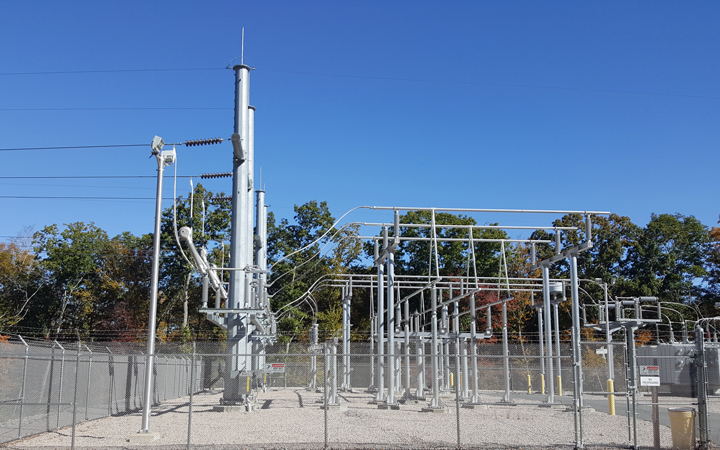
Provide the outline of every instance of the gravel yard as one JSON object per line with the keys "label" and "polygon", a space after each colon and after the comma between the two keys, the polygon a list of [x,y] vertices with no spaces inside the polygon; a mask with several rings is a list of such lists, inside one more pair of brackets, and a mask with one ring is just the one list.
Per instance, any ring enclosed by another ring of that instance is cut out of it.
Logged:
{"label": "gravel yard", "polygon": [[[194,395],[191,444],[193,448],[233,448],[266,449],[322,448],[324,444],[324,411],[321,407],[322,394],[299,389],[272,390],[259,395],[258,408],[253,413],[212,411],[222,396],[217,392]],[[442,398],[449,408],[445,413],[420,412],[427,403],[401,405],[400,410],[378,409],[377,405],[369,403],[374,397],[366,392],[340,393],[343,401],[340,407],[327,411],[328,446],[332,448],[457,448],[457,418],[454,400],[451,396]],[[519,399],[517,406],[493,405],[477,409],[460,409],[460,438],[462,448],[572,448],[574,444],[574,414],[561,407],[548,408],[525,404]],[[159,433],[159,439],[147,444],[130,444],[130,437],[136,434],[141,425],[141,412],[86,422],[76,426],[76,448],[93,449],[187,448],[189,397],[185,397],[154,407],[149,431]],[[626,446],[628,439],[627,417],[623,415],[612,416],[590,409],[583,412],[584,445],[594,448],[620,448]],[[5,444],[6,448],[21,449],[70,448],[72,428],[63,429]],[[641,419],[638,423],[639,446],[652,447],[652,423]],[[669,426],[660,426],[661,445],[669,448],[672,442]],[[482,398],[489,403],[497,402],[500,395],[489,395]]]}

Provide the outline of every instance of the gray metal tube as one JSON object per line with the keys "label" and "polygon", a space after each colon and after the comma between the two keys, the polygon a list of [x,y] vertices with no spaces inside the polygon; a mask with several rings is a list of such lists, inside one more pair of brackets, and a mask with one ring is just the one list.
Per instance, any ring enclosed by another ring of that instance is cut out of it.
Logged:
{"label": "gray metal tube", "polygon": [[151,276],[151,287],[150,304],[146,353],[146,362],[145,385],[143,408],[142,424],[140,432],[145,433],[149,432],[149,424],[152,394],[152,379],[153,375],[152,368],[152,364],[155,352],[156,319],[157,313],[157,303],[159,276],[159,260],[161,229],[163,177],[165,164],[165,160],[162,153],[156,156],[158,166],[157,173],[156,203],[153,248],[153,258]]}
{"label": "gray metal tube", "polygon": [[582,412],[583,400],[582,359],[580,343],[581,333],[579,296],[578,291],[577,262],[577,255],[570,255],[570,262],[571,291],[572,313],[572,338],[574,385],[574,396],[576,432],[576,448],[583,448]]}
{"label": "gray metal tube", "polygon": [[556,302],[553,306],[554,317],[555,347],[555,351],[556,355],[555,359],[557,368],[557,379],[558,383],[557,388],[557,393],[562,396],[562,385],[561,356],[560,341],[559,318],[559,306]]}
{"label": "gray metal tube", "polygon": [[410,378],[411,380],[410,367],[410,325],[409,304],[409,300],[405,300],[404,307],[404,352],[405,378],[404,382],[405,386],[405,395],[410,397],[410,391],[411,385]]}
{"label": "gray metal tube", "polygon": [[[249,164],[247,160],[249,156],[249,75],[250,67],[242,64],[233,67],[235,74],[235,105],[234,132],[239,138],[239,149],[234,149],[233,168],[233,188],[232,195],[230,267],[240,269],[247,267],[250,259],[249,254],[252,248],[247,246],[249,229],[247,216],[251,207],[248,203]],[[235,392],[227,387],[234,386],[233,377],[240,368],[240,349],[244,349],[244,353],[247,354],[247,336],[237,314],[232,314],[228,316],[226,352],[230,360],[226,366],[224,400],[235,401]],[[249,300],[246,296],[245,279],[246,273],[241,270],[230,271],[227,308],[245,308]]]}
{"label": "gray metal tube", "polygon": [[432,381],[433,398],[430,406],[438,408],[440,407],[439,394],[438,363],[438,340],[437,317],[437,289],[433,286],[431,293],[431,359]]}
{"label": "gray metal tube", "polygon": [[470,314],[471,320],[470,324],[471,342],[471,353],[473,393],[471,399],[471,403],[476,403],[479,401],[478,386],[478,376],[477,353],[477,312],[475,295],[473,294],[470,300]]}
{"label": "gray metal tube", "polygon": [[23,366],[23,372],[22,379],[20,411],[18,429],[18,438],[22,438],[22,422],[24,413],[25,393],[27,377],[27,370],[29,355],[29,347],[25,340],[20,336],[17,337],[21,340],[25,347]]}
{"label": "gray metal tube", "polygon": [[503,367],[505,379],[505,392],[503,400],[505,402],[511,402],[510,393],[510,381],[509,358],[508,338],[507,321],[507,301],[502,301],[502,326],[503,348]]}
{"label": "gray metal tube", "polygon": [[394,290],[395,292],[394,277],[394,252],[389,252],[387,259],[387,319],[388,341],[388,389],[387,404],[395,404],[395,382],[396,384],[395,361],[395,311]]}
{"label": "gray metal tube", "polygon": [[[378,383],[377,381],[378,391],[376,397],[377,402],[384,399],[385,355],[385,317],[384,313],[385,309],[384,300],[384,264],[378,264],[377,309],[378,345],[378,361],[377,365]],[[383,250],[387,245],[387,228],[383,227]],[[378,244],[375,240],[375,258],[377,261],[378,255]]]}
{"label": "gray metal tube", "polygon": [[255,107],[248,105],[248,123],[247,127],[248,133],[248,159],[246,163],[248,175],[248,180],[245,194],[246,196],[247,213],[245,218],[246,222],[245,228],[246,232],[245,239],[245,244],[247,247],[246,264],[250,266],[253,265],[254,247],[254,228],[255,214],[253,214],[253,208],[255,199],[254,182],[254,123]]}
{"label": "gray metal tube", "polygon": [[545,334],[547,354],[545,360],[547,362],[546,366],[549,380],[546,383],[548,390],[547,403],[554,403],[555,399],[554,398],[555,393],[554,388],[552,356],[551,315],[550,314],[551,306],[549,288],[549,269],[546,265],[542,267],[543,285],[543,305],[545,318]]}
{"label": "gray metal tube", "polygon": [[461,351],[462,361],[462,366],[461,379],[462,383],[461,383],[463,390],[463,398],[469,398],[468,367],[468,358],[467,341],[463,339],[463,343]]}

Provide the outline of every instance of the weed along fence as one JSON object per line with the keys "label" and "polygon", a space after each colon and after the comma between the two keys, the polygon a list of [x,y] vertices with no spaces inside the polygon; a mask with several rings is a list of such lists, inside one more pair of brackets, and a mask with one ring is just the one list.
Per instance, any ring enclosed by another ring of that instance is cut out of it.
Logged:
{"label": "weed along fence", "polygon": [[[377,389],[380,366],[389,367],[388,356],[378,359],[369,342],[352,342],[349,353],[341,353],[342,347],[331,340],[314,346],[300,344],[267,346],[265,368],[246,379],[244,387],[250,400],[244,408],[223,407],[223,374],[233,355],[226,354],[221,343],[203,342],[187,345],[160,345],[155,359],[153,401],[150,430],[158,433],[156,444],[201,448],[285,446],[351,448],[384,446],[422,448],[452,447],[475,448],[498,446],[551,447],[605,446],[610,447],[670,447],[674,445],[668,408],[693,408],[696,432],[693,442],[700,442],[702,432],[708,441],[719,441],[720,398],[710,395],[699,399],[660,384],[660,393],[642,383],[641,368],[655,364],[656,356],[636,356],[637,384],[633,384],[626,342],[615,342],[612,365],[607,358],[607,343],[582,342],[584,391],[576,398],[569,347],[563,343],[558,358],[548,362],[537,343],[514,343],[504,346],[501,342],[478,345],[476,370],[465,345],[449,342],[433,360],[428,342],[406,348],[400,344],[396,364],[396,404],[389,404]],[[29,341],[15,335],[0,345],[2,386],[0,434],[9,448],[68,447],[85,448],[126,447],[140,426],[145,357],[136,344],[91,345],[65,342]],[[673,367],[690,363],[686,355],[659,358]],[[438,404],[433,403],[432,372],[434,366],[438,374]],[[549,363],[555,365],[554,380],[546,379]],[[606,391],[608,378],[615,380],[613,393]],[[553,402],[548,402],[550,383],[555,384]],[[583,408],[572,407],[578,400]]]}

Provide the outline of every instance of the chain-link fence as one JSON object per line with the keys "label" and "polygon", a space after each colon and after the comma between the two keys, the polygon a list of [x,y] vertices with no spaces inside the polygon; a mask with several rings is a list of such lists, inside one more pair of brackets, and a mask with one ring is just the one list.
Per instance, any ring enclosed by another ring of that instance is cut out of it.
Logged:
{"label": "chain-link fence", "polygon": [[[656,398],[651,387],[638,385],[634,393],[626,342],[582,342],[583,392],[576,403],[570,346],[563,341],[552,359],[543,358],[538,344],[478,344],[475,356],[468,344],[440,343],[436,360],[439,403],[433,407],[432,349],[428,342],[396,346],[392,384],[394,401],[389,402],[391,356],[373,356],[371,343],[352,342],[349,354],[341,354],[341,345],[330,343],[310,349],[302,343],[272,345],[255,363],[259,370],[246,373],[246,381],[232,384],[243,400],[230,402],[225,387],[225,370],[232,357],[224,353],[224,343],[199,342],[194,345],[160,344],[155,358],[153,412],[150,430],[162,430],[162,444],[202,448],[282,446],[357,448],[384,446],[415,448],[513,446],[533,447],[622,446],[654,447],[657,429],[660,448],[673,446],[667,408],[699,405],[692,393],[662,382]],[[145,361],[141,346],[123,343],[105,347],[51,342],[28,342],[16,337],[0,345],[0,372],[2,391],[0,407],[1,442],[5,442],[109,415],[113,421],[84,426],[78,447],[98,447],[92,437],[102,436],[103,445],[122,445],[139,428]],[[681,375],[692,354],[652,356],[639,349],[636,366],[682,366]],[[716,442],[720,409],[720,397],[709,396],[709,439]],[[52,436],[54,446],[69,446],[69,430]],[[19,448],[36,444],[32,439],[11,444]],[[114,432],[114,424],[127,424],[123,431]],[[705,360],[712,367],[712,355]]]}

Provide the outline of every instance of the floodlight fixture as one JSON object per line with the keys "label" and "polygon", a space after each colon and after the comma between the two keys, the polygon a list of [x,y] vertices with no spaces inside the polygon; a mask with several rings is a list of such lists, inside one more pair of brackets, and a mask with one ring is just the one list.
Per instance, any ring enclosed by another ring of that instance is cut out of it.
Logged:
{"label": "floodlight fixture", "polygon": [[160,152],[164,146],[164,140],[160,137],[156,135],[153,139],[151,146],[154,155]]}

